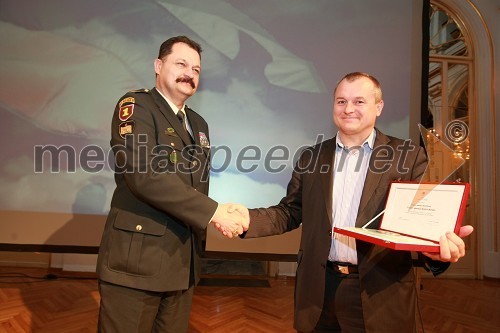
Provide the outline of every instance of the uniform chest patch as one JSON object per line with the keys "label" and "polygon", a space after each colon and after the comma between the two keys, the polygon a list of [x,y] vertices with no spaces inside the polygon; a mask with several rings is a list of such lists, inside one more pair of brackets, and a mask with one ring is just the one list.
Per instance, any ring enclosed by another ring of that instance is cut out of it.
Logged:
{"label": "uniform chest patch", "polygon": [[209,148],[210,146],[210,145],[209,141],[204,132],[199,132],[200,145],[204,148]]}

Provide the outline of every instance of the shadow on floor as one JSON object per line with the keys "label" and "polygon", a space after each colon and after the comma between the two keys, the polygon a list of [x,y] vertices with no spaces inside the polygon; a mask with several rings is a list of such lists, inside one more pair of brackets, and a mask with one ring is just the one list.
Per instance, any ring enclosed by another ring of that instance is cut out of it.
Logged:
{"label": "shadow on floor", "polygon": [[[266,262],[259,261],[239,260],[229,260],[207,259],[202,259],[202,272],[203,276],[199,284],[201,286],[234,287],[261,287],[270,288],[265,268]],[[244,276],[251,276],[251,278],[244,278]],[[220,277],[220,275],[225,275],[225,277]]]}

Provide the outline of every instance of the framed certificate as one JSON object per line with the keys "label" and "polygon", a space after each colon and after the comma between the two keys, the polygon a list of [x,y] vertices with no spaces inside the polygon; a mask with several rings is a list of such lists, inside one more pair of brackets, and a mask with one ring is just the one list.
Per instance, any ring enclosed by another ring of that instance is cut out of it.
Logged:
{"label": "framed certificate", "polygon": [[397,250],[439,252],[439,238],[447,232],[452,231],[458,234],[466,208],[471,186],[467,183],[425,183],[393,182],[390,187],[385,209],[379,229],[373,229],[353,227],[335,227],[334,232],[353,237],[360,240]]}

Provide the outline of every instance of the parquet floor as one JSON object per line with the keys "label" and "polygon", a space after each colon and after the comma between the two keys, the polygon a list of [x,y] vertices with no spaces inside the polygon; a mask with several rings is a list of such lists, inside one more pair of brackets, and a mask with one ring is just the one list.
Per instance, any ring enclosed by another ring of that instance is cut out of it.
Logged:
{"label": "parquet floor", "polygon": [[[58,278],[53,280],[39,279],[48,273],[44,269],[0,267],[0,333],[22,333],[26,332],[47,333],[73,333],[96,332],[99,296],[95,279]],[[296,332],[292,329],[293,313],[293,278],[269,278],[270,288],[200,286],[196,288],[191,316],[189,333],[223,333]],[[420,293],[421,314],[426,333],[464,333],[468,332],[487,333],[500,332],[500,280],[462,280],[422,279],[423,289]]]}

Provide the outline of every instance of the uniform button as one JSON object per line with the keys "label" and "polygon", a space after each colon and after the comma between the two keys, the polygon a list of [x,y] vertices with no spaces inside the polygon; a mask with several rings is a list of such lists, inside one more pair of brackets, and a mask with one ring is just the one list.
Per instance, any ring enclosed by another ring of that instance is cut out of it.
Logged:
{"label": "uniform button", "polygon": [[175,143],[173,142],[169,145],[174,146],[175,146]]}
{"label": "uniform button", "polygon": [[138,231],[141,231],[142,229],[142,225],[136,225],[136,228],[134,228]]}
{"label": "uniform button", "polygon": [[329,233],[330,237],[332,235],[332,231],[330,229]]}
{"label": "uniform button", "polygon": [[193,166],[197,166],[198,162],[197,161],[193,161]]}

